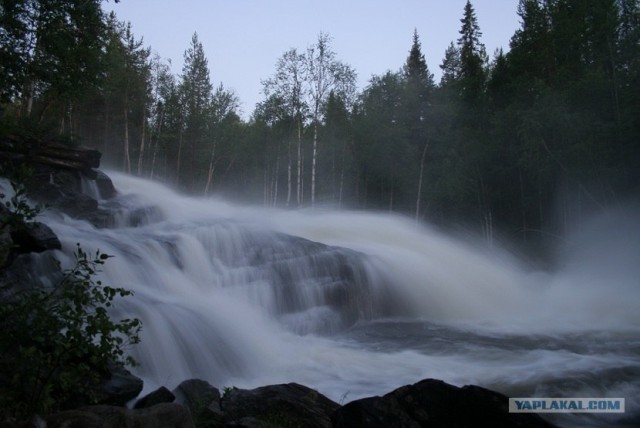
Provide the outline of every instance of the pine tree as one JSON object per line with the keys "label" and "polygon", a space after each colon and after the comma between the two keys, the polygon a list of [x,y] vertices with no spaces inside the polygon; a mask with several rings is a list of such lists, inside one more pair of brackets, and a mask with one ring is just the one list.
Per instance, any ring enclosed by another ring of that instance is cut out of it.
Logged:
{"label": "pine tree", "polygon": [[474,8],[469,0],[467,0],[464,10],[464,15],[461,20],[462,26],[458,43],[460,54],[460,71],[461,95],[464,100],[470,102],[475,102],[480,98],[483,91],[486,77],[485,68],[487,61],[487,56],[485,46],[479,41],[482,34],[480,30]]}
{"label": "pine tree", "polygon": [[432,97],[435,87],[433,76],[429,71],[420,43],[417,30],[414,30],[413,41],[408,57],[404,66],[403,71],[406,82],[406,89],[404,97],[404,108],[406,116],[405,121],[408,133],[408,137],[415,154],[414,158],[418,158],[420,162],[417,169],[419,170],[416,204],[416,219],[420,215],[424,170],[424,162],[429,142],[430,113],[429,108],[433,102]]}
{"label": "pine tree", "polygon": [[430,73],[423,53],[422,52],[417,30],[414,30],[413,43],[409,55],[403,68],[403,72],[407,85],[407,96],[409,103],[408,107],[414,114],[415,119],[420,120],[424,120],[425,110],[429,102],[428,98],[436,87],[433,78],[433,74]]}
{"label": "pine tree", "polygon": [[[3,1],[0,7],[0,102],[20,101],[20,114],[24,117],[30,117],[35,108],[42,110],[56,106],[59,120],[66,120],[70,106],[80,98],[89,87],[97,82],[101,66],[101,56],[103,44],[104,22],[99,0],[15,0]],[[65,131],[65,127],[61,125],[59,131]]]}
{"label": "pine tree", "polygon": [[[200,160],[199,152],[205,150],[208,122],[208,115],[210,110],[213,88],[210,78],[208,63],[202,43],[199,41],[197,33],[193,33],[189,48],[184,52],[184,63],[180,88],[184,117],[184,134],[179,141],[178,156],[176,168],[178,181],[193,189],[195,182],[197,169],[196,160]],[[183,154],[187,155],[190,176],[190,180],[187,184],[181,176],[181,166]]]}
{"label": "pine tree", "polygon": [[461,75],[461,62],[460,51],[452,41],[445,51],[443,60],[440,66],[442,72],[440,84],[441,87],[445,87],[450,86],[457,82]]}

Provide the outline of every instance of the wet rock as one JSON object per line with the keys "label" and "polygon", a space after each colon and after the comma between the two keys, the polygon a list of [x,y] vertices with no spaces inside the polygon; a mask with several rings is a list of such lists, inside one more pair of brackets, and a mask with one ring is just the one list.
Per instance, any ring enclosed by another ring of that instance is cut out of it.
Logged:
{"label": "wet rock", "polygon": [[33,222],[17,227],[12,228],[11,237],[14,245],[17,252],[21,253],[42,252],[55,249],[61,249],[61,244],[59,239],[49,226],[40,222]]}
{"label": "wet rock", "polygon": [[104,199],[110,199],[116,196],[117,192],[110,177],[109,177],[103,172],[99,170],[96,170],[96,176],[95,180],[101,197]]}
{"label": "wet rock", "polygon": [[151,406],[162,403],[172,403],[175,399],[175,395],[165,387],[163,386],[145,396],[136,402],[134,406],[135,409],[151,407]]}
{"label": "wet rock", "polygon": [[461,388],[451,385],[439,380],[427,379],[412,385],[401,387],[381,397],[366,398],[348,403],[333,414],[331,418],[334,427],[403,427],[448,428],[480,426],[490,426],[496,428],[521,427],[519,428],[552,427],[554,426],[535,414],[516,414],[508,412],[508,398],[500,393],[476,386],[465,386]]}
{"label": "wet rock", "polygon": [[197,425],[213,427],[218,426],[223,426],[223,417],[220,405],[221,396],[219,390],[207,382],[199,379],[191,379],[181,382],[173,391],[176,403],[182,404],[188,408],[191,413],[192,417]]}
{"label": "wet rock", "polygon": [[189,412],[184,406],[173,403],[162,403],[148,408],[132,410],[122,407],[102,405],[85,407],[80,409],[61,412],[50,416],[46,418],[48,428],[118,428],[125,427],[148,428],[190,428],[195,427]]}
{"label": "wet rock", "polygon": [[121,367],[113,366],[109,369],[111,370],[110,377],[103,382],[99,389],[99,402],[105,404],[123,406],[137,397],[143,388],[143,380],[132,374],[127,370]]}
{"label": "wet rock", "polygon": [[234,389],[225,394],[221,401],[221,405],[225,420],[228,426],[241,426],[245,427],[262,426],[293,426],[316,427],[331,427],[330,415],[341,406],[313,389],[294,383],[288,384],[273,385],[257,388],[252,390]]}

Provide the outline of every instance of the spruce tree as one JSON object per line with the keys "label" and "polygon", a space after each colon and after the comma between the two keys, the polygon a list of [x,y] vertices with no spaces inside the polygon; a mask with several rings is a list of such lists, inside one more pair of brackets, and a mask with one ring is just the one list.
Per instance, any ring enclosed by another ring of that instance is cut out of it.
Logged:
{"label": "spruce tree", "polygon": [[469,0],[468,0],[464,9],[464,15],[461,20],[462,26],[458,43],[460,54],[460,69],[461,95],[464,100],[470,102],[476,102],[480,97],[484,87],[486,75],[485,72],[485,65],[487,61],[487,56],[485,47],[480,41],[482,34],[480,30],[474,8]]}
{"label": "spruce tree", "polygon": [[[184,135],[180,135],[179,142],[178,157],[176,167],[178,183],[186,184],[191,189],[195,184],[195,173],[200,165],[196,165],[196,161],[206,157],[199,155],[201,151],[206,151],[206,129],[208,125],[208,116],[212,97],[213,87],[210,80],[208,64],[202,43],[199,41],[197,33],[193,33],[189,48],[184,52],[184,63],[180,90],[183,108],[184,120]],[[188,162],[189,177],[183,177],[184,170],[181,165],[184,161]]]}

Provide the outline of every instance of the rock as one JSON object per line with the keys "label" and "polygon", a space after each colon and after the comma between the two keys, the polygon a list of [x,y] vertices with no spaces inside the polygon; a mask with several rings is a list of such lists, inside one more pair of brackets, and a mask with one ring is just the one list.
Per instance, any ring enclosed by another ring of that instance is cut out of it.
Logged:
{"label": "rock", "polygon": [[181,382],[173,391],[176,402],[184,405],[192,411],[192,412],[198,408],[203,406],[203,403],[209,403],[213,401],[218,402],[221,398],[219,390],[206,381],[198,379],[192,379]]}
{"label": "rock", "polygon": [[330,415],[341,406],[311,388],[294,383],[261,387],[252,390],[236,389],[232,390],[222,398],[221,405],[227,425],[248,427],[259,426],[293,426],[316,427],[331,427]]}
{"label": "rock", "polygon": [[185,407],[174,403],[162,403],[148,408],[132,410],[122,407],[102,405],[96,406],[90,406],[74,410],[61,412],[50,416],[46,419],[48,428],[119,428],[124,427],[147,428],[193,428],[194,425],[189,412]]}
{"label": "rock", "polygon": [[68,410],[51,415],[46,418],[47,428],[110,428],[110,425],[99,416],[87,411],[75,410]]}
{"label": "rock", "polygon": [[4,135],[0,140],[0,159],[9,159],[14,161],[21,161],[30,164],[39,164],[59,168],[78,170],[87,170],[98,167],[100,163],[101,155],[99,151],[83,147],[72,147],[53,141],[42,141],[34,138],[17,136],[12,136]]}
{"label": "rock", "polygon": [[43,223],[39,222],[31,222],[18,227],[13,227],[11,233],[11,237],[18,253],[29,253],[34,252],[39,253],[48,250],[61,249],[61,244],[56,234],[52,231],[50,227]]}
{"label": "rock", "polygon": [[498,428],[517,427],[523,428],[544,427],[554,427],[536,414],[517,414],[508,412],[508,397],[496,392],[476,386],[465,386],[461,388],[451,385],[439,380],[427,379],[412,385],[401,387],[381,397],[367,398],[350,402],[335,412],[330,418],[334,427],[391,427],[395,426],[436,428],[443,427],[468,427],[481,425]]}
{"label": "rock", "polygon": [[11,259],[11,254],[13,250],[13,241],[11,237],[10,229],[7,227],[2,227],[0,230],[0,268],[1,268],[8,264]]}
{"label": "rock", "polygon": [[221,398],[219,390],[207,382],[199,379],[191,379],[181,382],[173,391],[175,398],[175,402],[185,406],[190,410],[193,420],[199,425],[214,426],[223,426],[223,418],[219,403]]}
{"label": "rock", "polygon": [[122,367],[112,366],[110,378],[104,381],[100,387],[98,393],[100,403],[104,404],[124,406],[130,401],[137,397],[143,388],[143,381]]}
{"label": "rock", "polygon": [[151,407],[151,406],[162,403],[172,403],[175,399],[175,395],[165,387],[163,386],[152,392],[147,395],[136,402],[134,406],[135,409]]}
{"label": "rock", "polygon": [[95,179],[100,195],[104,199],[110,199],[116,196],[117,192],[114,185],[112,181],[103,171],[97,170]]}
{"label": "rock", "polygon": [[333,414],[331,418],[334,427],[368,427],[372,428],[403,427],[410,428],[418,427],[422,426],[407,413],[401,407],[395,398],[372,397],[368,397],[348,403]]}

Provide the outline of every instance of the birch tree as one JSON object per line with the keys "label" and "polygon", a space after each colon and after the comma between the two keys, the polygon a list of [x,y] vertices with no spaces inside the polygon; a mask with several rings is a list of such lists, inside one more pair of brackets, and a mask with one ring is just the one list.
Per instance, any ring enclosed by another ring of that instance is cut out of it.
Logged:
{"label": "birch tree", "polygon": [[[302,135],[304,123],[308,110],[308,106],[304,98],[304,87],[306,71],[306,60],[304,55],[293,48],[286,52],[278,59],[274,76],[262,82],[264,95],[268,98],[274,97],[282,102],[284,108],[290,116],[294,118],[296,139],[296,157],[297,161],[296,172],[296,201],[299,206],[303,203],[302,148]],[[286,202],[288,207],[291,201],[292,173],[291,145],[289,140],[288,147],[288,192]]]}
{"label": "birch tree", "polygon": [[322,111],[332,91],[344,99],[350,99],[355,90],[356,73],[352,68],[336,59],[336,55],[331,46],[331,39],[328,34],[320,33],[316,43],[307,49],[306,60],[306,78],[307,94],[311,111],[311,119],[313,127],[313,138],[311,184],[311,204],[315,205],[318,149],[318,128],[320,124]]}

